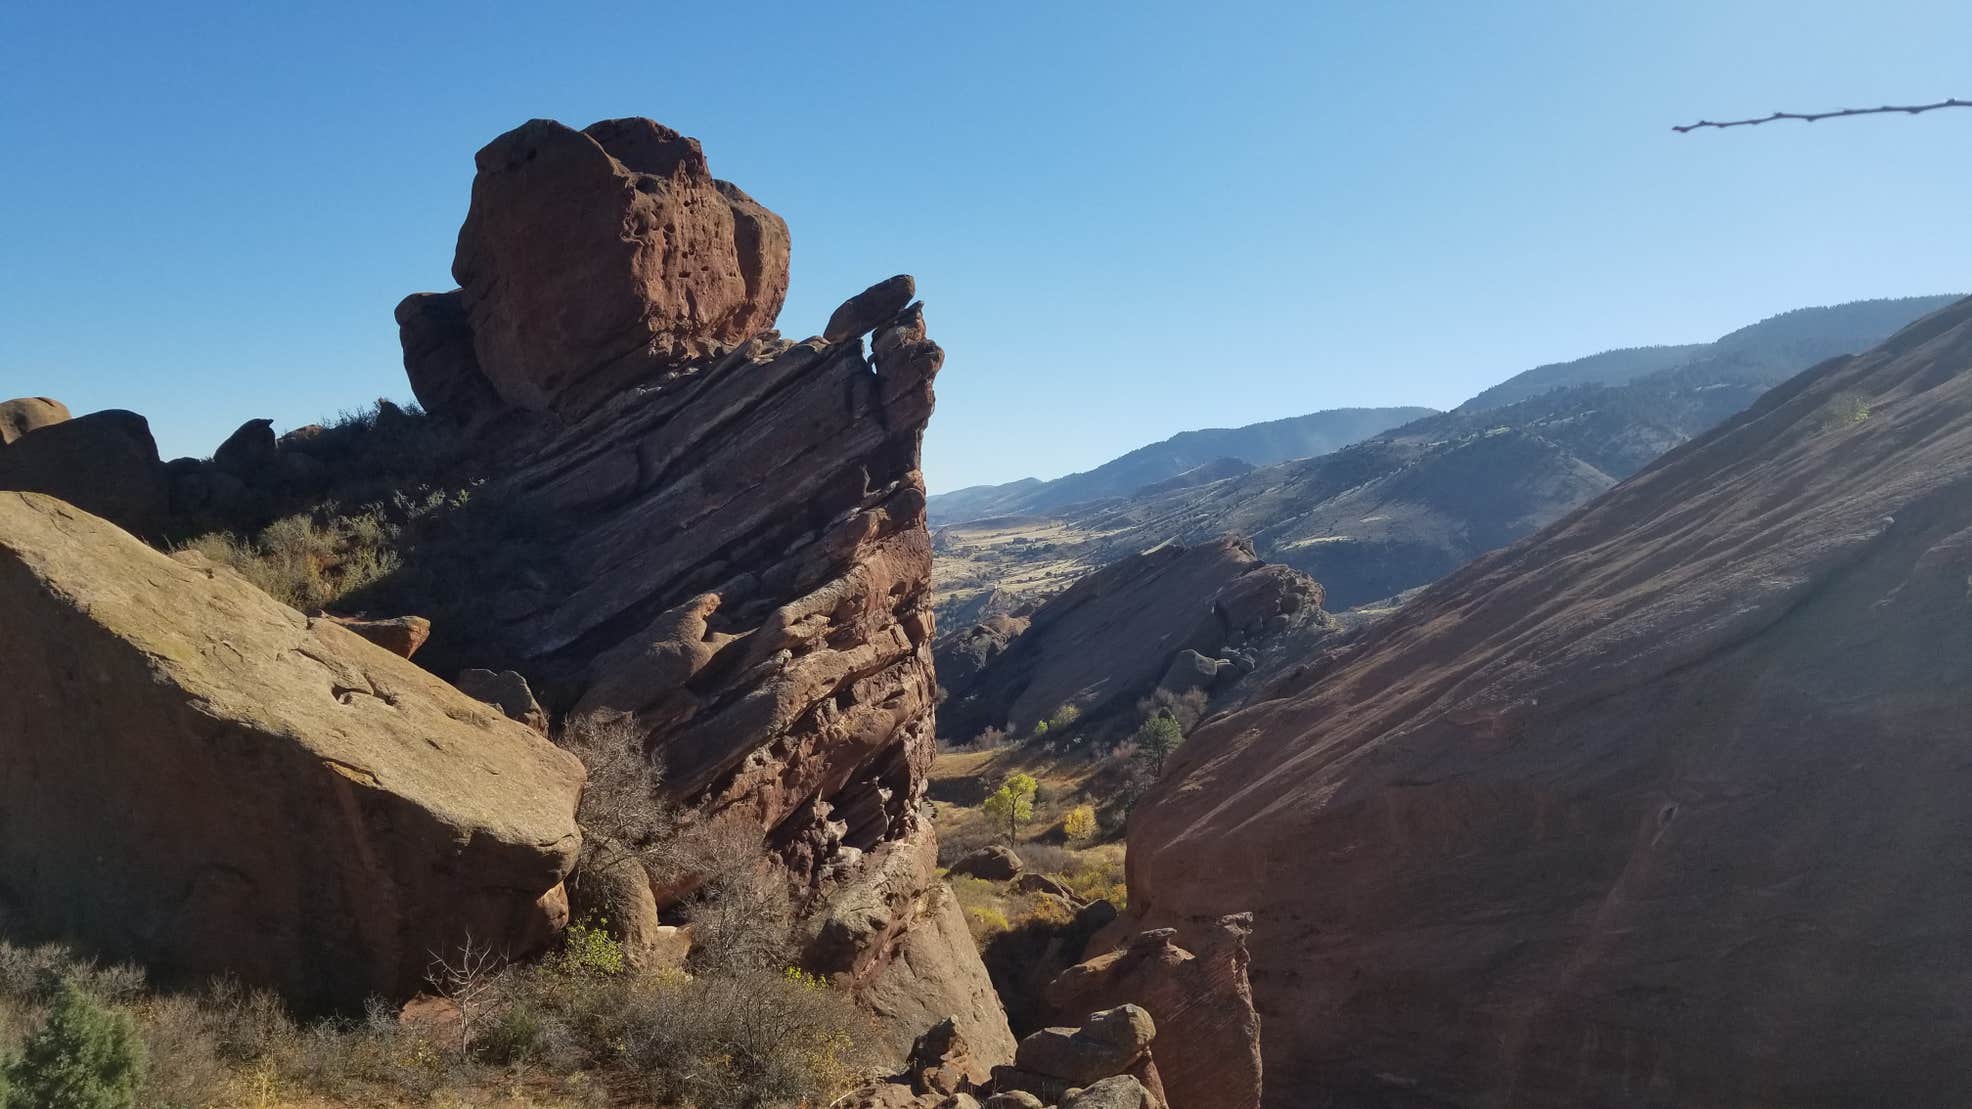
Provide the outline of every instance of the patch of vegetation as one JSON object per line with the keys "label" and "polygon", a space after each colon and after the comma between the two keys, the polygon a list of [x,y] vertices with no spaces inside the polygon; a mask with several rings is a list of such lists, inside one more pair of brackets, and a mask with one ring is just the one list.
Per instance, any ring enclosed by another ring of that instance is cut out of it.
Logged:
{"label": "patch of vegetation", "polygon": [[1006,839],[1010,842],[1017,838],[1019,827],[1032,819],[1038,784],[1032,776],[1022,773],[1016,773],[1008,776],[997,791],[986,799],[983,808],[988,817],[1005,828]]}
{"label": "patch of vegetation", "polygon": [[1857,392],[1843,392],[1832,398],[1822,410],[1820,421],[1823,430],[1854,426],[1867,421],[1871,413],[1868,398]]}

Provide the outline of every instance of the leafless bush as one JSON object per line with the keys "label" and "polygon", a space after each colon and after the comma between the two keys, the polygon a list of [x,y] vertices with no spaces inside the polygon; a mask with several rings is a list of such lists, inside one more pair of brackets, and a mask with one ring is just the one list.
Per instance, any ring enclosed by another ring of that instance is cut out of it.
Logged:
{"label": "leafless bush", "polygon": [[692,967],[696,973],[727,976],[781,968],[790,959],[794,913],[787,877],[778,865],[764,853],[760,828],[742,817],[727,817],[695,825],[679,837],[676,862],[705,877],[685,910],[694,931]]}
{"label": "leafless bush", "polygon": [[645,753],[643,732],[629,715],[611,713],[590,713],[568,719],[557,738],[558,744],[578,757],[588,770],[588,778],[576,817],[585,837],[574,880],[579,884],[581,875],[614,866],[626,856],[637,859],[655,882],[668,882],[676,868],[675,847],[680,814],[663,790],[663,766]]}
{"label": "leafless bush", "polygon": [[501,975],[508,963],[504,953],[498,952],[488,943],[479,942],[468,932],[459,948],[449,953],[433,952],[425,979],[435,995],[452,1003],[457,1009],[458,1038],[457,1051],[461,1059],[470,1057],[473,1035],[489,1004],[496,998]]}

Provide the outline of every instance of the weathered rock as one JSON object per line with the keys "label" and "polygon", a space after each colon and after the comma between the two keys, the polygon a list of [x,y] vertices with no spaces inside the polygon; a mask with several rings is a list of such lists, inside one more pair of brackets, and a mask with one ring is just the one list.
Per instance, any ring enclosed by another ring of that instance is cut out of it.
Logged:
{"label": "weathered rock", "polygon": [[1186,648],[1176,654],[1158,684],[1158,688],[1179,695],[1196,690],[1209,690],[1218,682],[1222,669],[1232,666],[1229,660],[1209,658],[1194,649]]}
{"label": "weathered rock", "polygon": [[68,408],[59,401],[45,397],[26,397],[0,402],[0,446],[10,444],[30,431],[66,421],[72,417]]}
{"label": "weathered rock", "polygon": [[1152,1109],[1154,1103],[1149,1093],[1138,1079],[1129,1075],[1118,1075],[1100,1081],[1072,1093],[1062,1102],[1061,1109]]}
{"label": "weathered rock", "polygon": [[163,532],[172,503],[169,482],[146,420],[132,411],[106,410],[33,429],[0,452],[0,489],[45,493],[102,517],[138,535],[153,539]]}
{"label": "weathered rock", "polygon": [[802,961],[851,993],[876,1018],[882,1056],[892,1060],[904,1060],[917,1037],[948,1019],[967,1046],[964,1065],[971,1082],[985,1083],[993,1066],[1010,1061],[1017,1046],[999,999],[981,961],[956,898],[936,876],[936,842],[928,826],[910,838],[885,844],[823,884],[816,909],[805,922]]}
{"label": "weathered rock", "polygon": [[690,946],[688,937],[679,953],[677,928],[664,935],[650,878],[638,858],[613,841],[592,844],[588,861],[568,882],[568,896],[572,921],[600,926],[620,943],[627,959],[634,965],[646,969],[681,966]]}
{"label": "weathered rock", "polygon": [[1958,1105],[1972,1099],[1962,1046],[1972,1030],[1962,923],[1972,906],[1972,839],[1965,834],[1965,690],[1972,687],[1967,588],[1972,560],[1972,302],[1961,301],[1867,352],[1812,369],[1535,537],[1453,573],[1326,659],[1275,683],[1267,699],[1202,727],[1131,816],[1131,906],[1152,924],[1212,915],[1234,899],[1254,909],[1252,991],[1264,1014],[1268,1104],[1374,1101],[1463,1105]]}
{"label": "weathered rock", "polygon": [[254,419],[245,422],[216,449],[212,457],[213,465],[251,484],[266,480],[273,475],[278,455],[278,444],[269,419]]}
{"label": "weathered rock", "polygon": [[835,310],[824,329],[822,338],[829,343],[839,343],[862,336],[901,313],[910,303],[915,295],[915,282],[911,276],[899,274],[873,285],[845,302]]}
{"label": "weathered rock", "polygon": [[984,1105],[985,1109],[1045,1109],[1044,1103],[1036,1096],[1025,1091],[1009,1091],[1002,1093],[996,1093],[987,1099]]}
{"label": "weathered rock", "polygon": [[395,310],[406,371],[414,394],[423,410],[462,426],[475,427],[499,413],[506,405],[480,367],[461,290],[442,293],[414,293],[402,300]]}
{"label": "weathered rock", "polygon": [[1321,587],[1297,572],[1261,562],[1245,539],[1229,536],[1187,548],[1173,544],[1121,560],[1082,579],[1038,608],[1024,631],[962,685],[946,679],[948,698],[940,713],[946,735],[968,738],[991,726],[1025,734],[1063,705],[1079,705],[1085,722],[1128,709],[1157,686],[1179,652],[1188,648],[1210,658],[1233,641],[1265,632],[1265,618],[1288,611],[1318,613]]}
{"label": "weathered rock", "polygon": [[1153,1019],[1139,1006],[1129,1004],[1091,1014],[1082,1027],[1053,1027],[1042,1029],[1021,1039],[1014,1063],[1020,1069],[1061,1079],[1077,1085],[1124,1073],[1148,1051],[1157,1031]]}
{"label": "weathered rock", "polygon": [[971,1091],[978,1068],[954,1020],[948,1018],[932,1026],[914,1042],[906,1067],[906,1073],[914,1090],[919,1093],[952,1094]]}
{"label": "weathered rock", "polygon": [[45,495],[0,493],[0,670],[9,686],[0,711],[0,887],[27,931],[75,937],[109,956],[141,959],[167,981],[200,982],[219,972],[279,990],[304,1007],[360,1007],[370,995],[401,999],[416,992],[434,952],[453,951],[468,938],[519,954],[541,943],[567,919],[562,883],[580,843],[573,817],[584,774],[573,757],[331,621],[308,618],[277,603],[228,569],[156,552],[104,521]]}
{"label": "weathered rock", "polygon": [[1065,883],[1054,877],[1034,872],[1023,872],[1013,879],[1012,888],[1017,892],[1031,894],[1045,894],[1079,906],[1079,900],[1074,893]]}
{"label": "weathered rock", "polygon": [[1023,869],[1023,864],[1019,856],[1010,847],[995,844],[979,848],[958,859],[949,869],[950,874],[970,876],[990,881],[1008,881],[1019,875]]}
{"label": "weathered rock", "polygon": [[[970,692],[976,676],[1029,626],[1029,617],[992,613],[964,631],[940,637],[935,644],[934,654],[940,687],[948,697],[962,697]],[[971,740],[973,736],[947,736],[958,741]]]}
{"label": "weathered rock", "polygon": [[507,717],[546,735],[549,728],[548,718],[523,675],[511,670],[497,672],[481,668],[471,668],[461,672],[455,683],[456,687],[471,697],[498,706]]}
{"label": "weathered rock", "polygon": [[[506,405],[532,410],[585,408],[628,384],[704,357],[771,327],[787,293],[789,237],[784,222],[735,187],[712,178],[699,143],[648,119],[603,120],[580,132],[551,120],[534,120],[494,140],[477,154],[472,199],[453,266],[479,369]],[[413,380],[468,380],[449,340],[435,343],[450,369],[413,370]],[[412,312],[443,311],[425,302]]]}
{"label": "weathered rock", "polygon": [[1161,1032],[1155,1053],[1165,1095],[1172,1109],[1258,1109],[1261,1103],[1261,1034],[1248,979],[1246,941],[1252,919],[1240,914],[1191,928],[1193,952],[1177,945],[1175,928],[1142,932],[1125,945],[1064,971],[1047,989],[1047,998],[1061,1021],[1073,1024],[1096,1011],[1131,1002],[1144,1007]]}
{"label": "weathered rock", "polygon": [[450,586],[489,599],[472,627],[445,628],[475,652],[457,663],[523,672],[551,712],[628,715],[665,768],[666,788],[702,818],[750,820],[802,895],[805,967],[830,977],[880,1019],[882,1051],[899,1065],[916,1035],[951,1014],[978,1056],[1010,1055],[1013,1043],[956,903],[935,876],[935,838],[921,811],[933,748],[930,559],[919,452],[942,352],[927,338],[921,305],[879,323],[870,341],[788,343],[765,331],[786,290],[786,229],[736,189],[708,178],[696,143],[642,120],[601,124],[584,133],[537,120],[486,147],[455,266],[479,366],[508,404],[553,415],[504,414],[506,433],[475,438],[476,464],[489,475],[473,502],[526,525],[534,560],[518,571],[494,561],[453,572]]}
{"label": "weathered rock", "polygon": [[432,630],[431,620],[417,616],[406,616],[390,618],[371,618],[324,614],[326,618],[399,657],[409,659],[428,641]]}

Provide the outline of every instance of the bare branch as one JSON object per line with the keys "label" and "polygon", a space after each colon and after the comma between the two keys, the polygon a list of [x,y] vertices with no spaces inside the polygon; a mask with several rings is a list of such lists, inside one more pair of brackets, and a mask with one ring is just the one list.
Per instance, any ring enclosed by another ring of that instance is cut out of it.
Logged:
{"label": "bare branch", "polygon": [[1701,120],[1692,124],[1672,127],[1675,132],[1684,133],[1703,128],[1724,128],[1755,125],[1782,120],[1798,120],[1810,123],[1824,119],[1877,114],[1893,114],[1900,113],[1913,115],[1944,108],[1972,108],[1972,101],[1953,98],[1931,104],[1907,106],[1886,106],[1862,109],[1843,109],[1819,113],[1794,113],[1777,111],[1764,117],[1727,121]]}

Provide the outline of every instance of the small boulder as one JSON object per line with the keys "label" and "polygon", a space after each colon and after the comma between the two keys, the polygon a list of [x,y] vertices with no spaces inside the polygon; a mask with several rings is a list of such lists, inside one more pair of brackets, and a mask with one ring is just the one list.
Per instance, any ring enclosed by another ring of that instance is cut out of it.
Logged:
{"label": "small boulder", "polygon": [[1196,650],[1187,648],[1178,652],[1169,665],[1159,683],[1159,688],[1180,696],[1197,689],[1210,690],[1217,682],[1221,673],[1232,664],[1226,660],[1208,657]]}
{"label": "small boulder", "polygon": [[45,397],[27,397],[0,402],[0,445],[10,444],[30,431],[64,422],[72,418],[68,408],[59,401]]}
{"label": "small boulder", "polygon": [[822,337],[828,343],[840,343],[866,334],[904,310],[915,296],[915,282],[911,276],[900,274],[873,285],[850,298],[835,310],[824,329]]}
{"label": "small boulder", "polygon": [[[638,968],[649,969],[682,965],[684,955],[676,952],[679,929],[671,928],[672,935],[660,936],[661,922],[650,879],[639,859],[612,841],[602,840],[585,846],[586,861],[569,882],[571,920],[600,926],[619,942],[627,959]],[[685,954],[689,952],[689,936],[684,937]]]}
{"label": "small boulder", "polygon": [[476,699],[496,705],[507,716],[544,734],[548,732],[548,718],[523,675],[511,670],[496,672],[486,669],[469,669],[462,672],[455,683],[457,688]]}
{"label": "small boulder", "polygon": [[409,659],[428,641],[432,628],[430,620],[415,615],[381,619],[327,615],[328,619],[400,657]]}
{"label": "small boulder", "polygon": [[278,458],[278,444],[269,419],[253,419],[244,423],[215,450],[211,461],[220,469],[250,483],[262,481],[273,474]]}
{"label": "small boulder", "polygon": [[1046,1109],[1045,1104],[1037,1097],[1030,1092],[1016,1090],[993,1094],[984,1104],[984,1109]]}
{"label": "small boulder", "polygon": [[1116,1075],[1070,1093],[1061,1104],[1061,1109],[1150,1109],[1155,1104],[1149,1092],[1136,1077],[1129,1075]]}
{"label": "small boulder", "polygon": [[989,845],[968,853],[950,867],[950,874],[970,876],[990,881],[1011,881],[1023,871],[1023,864],[1018,855],[1010,848],[1003,845]]}
{"label": "small boulder", "polygon": [[1013,881],[1013,889],[1018,892],[1029,894],[1044,894],[1058,898],[1073,905],[1080,906],[1080,900],[1066,884],[1054,877],[1033,872],[1019,874]]}
{"label": "small boulder", "polygon": [[1157,1031],[1148,1012],[1131,1003],[1093,1014],[1081,1028],[1055,1027],[1042,1029],[1021,1040],[1014,1063],[1019,1069],[1055,1078],[1074,1084],[1085,1084],[1128,1071],[1142,1059]]}

